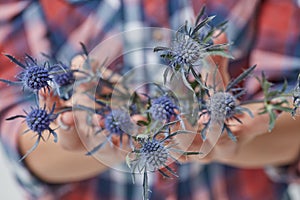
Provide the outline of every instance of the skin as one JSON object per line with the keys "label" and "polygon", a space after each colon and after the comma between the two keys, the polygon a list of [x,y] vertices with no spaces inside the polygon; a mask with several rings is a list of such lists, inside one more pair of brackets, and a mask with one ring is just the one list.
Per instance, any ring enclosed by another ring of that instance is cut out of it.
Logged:
{"label": "skin", "polygon": [[[191,162],[208,163],[214,161],[244,168],[262,167],[266,165],[281,165],[294,162],[298,158],[300,149],[299,120],[299,116],[294,119],[288,114],[283,114],[278,117],[276,125],[272,132],[268,132],[268,121],[269,119],[267,115],[257,115],[259,109],[263,105],[258,103],[246,105],[255,115],[254,119],[245,114],[239,116],[243,124],[238,124],[235,122],[229,122],[236,124],[231,130],[238,139],[236,143],[230,140],[225,133],[221,137],[217,144],[209,154],[200,160],[198,156],[181,157],[180,162]],[[115,146],[111,149],[110,145],[106,145],[96,155],[97,159],[93,156],[85,156],[87,151],[84,144],[88,143],[85,136],[89,133],[88,127],[84,122],[84,113],[76,113],[68,112],[59,116],[56,126],[62,122],[69,127],[67,129],[61,128],[57,130],[59,137],[58,143],[52,142],[51,138],[46,142],[41,142],[38,148],[25,159],[25,161],[30,170],[41,179],[50,183],[64,183],[72,181],[77,181],[93,177],[106,170],[111,166],[124,162],[126,154],[130,151],[128,145],[124,145],[119,149],[118,138],[113,138]],[[202,141],[199,134],[195,136],[177,136],[178,146],[181,150],[198,151]],[[227,71],[228,60],[220,57],[215,56],[213,59],[220,67],[220,73],[225,84],[230,80]],[[22,155],[25,154],[27,150],[31,148],[34,142],[31,138],[31,134],[26,134],[19,137],[19,144]],[[44,98],[47,94],[40,93],[41,105],[52,105],[54,101],[59,106],[71,105],[72,102],[63,102],[52,96]],[[80,102],[82,104],[91,105],[90,99],[77,95],[73,96],[73,102]],[[83,58],[79,56],[73,59],[72,68],[80,68]],[[225,34],[221,34],[215,41],[215,43],[222,43],[226,42]],[[84,90],[89,86],[84,85],[80,90]],[[123,140],[123,144],[127,143],[126,136]],[[20,133],[27,128],[21,127]],[[103,119],[100,119],[100,125],[103,125]]]}
{"label": "skin", "polygon": [[[238,117],[244,124],[240,124],[234,121],[229,121],[228,124],[232,124],[231,129],[233,133],[237,138],[237,142],[233,141],[228,137],[226,132],[223,133],[217,143],[213,148],[211,152],[202,159],[191,157],[188,160],[183,156],[181,161],[195,161],[208,163],[214,161],[238,167],[249,168],[254,168],[263,167],[267,165],[283,165],[294,162],[295,160],[299,158],[300,147],[299,122],[300,118],[298,116],[294,119],[287,113],[283,113],[278,116],[275,127],[270,133],[268,130],[268,123],[269,119],[268,115],[258,115],[258,111],[263,105],[259,103],[255,104],[251,104],[244,106],[251,110],[254,115],[254,119],[246,114]],[[182,136],[178,134],[177,139],[181,148],[186,151],[199,151],[199,146],[203,145],[200,135],[187,137],[186,135]],[[194,130],[191,126],[187,129]]]}

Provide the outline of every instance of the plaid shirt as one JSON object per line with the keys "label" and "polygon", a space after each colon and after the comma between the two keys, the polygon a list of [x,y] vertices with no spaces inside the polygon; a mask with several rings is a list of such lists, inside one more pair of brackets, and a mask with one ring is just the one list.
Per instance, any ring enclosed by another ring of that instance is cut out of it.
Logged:
{"label": "plaid shirt", "polygon": [[[79,42],[84,42],[90,50],[107,37],[130,28],[145,27],[167,27],[175,30],[182,24],[184,20],[193,18],[205,1],[201,0],[188,1],[178,0],[122,0],[105,0],[99,1],[71,0],[11,1],[0,4],[0,50],[20,58],[25,52],[38,58],[41,52],[52,54],[64,61],[70,61],[80,50]],[[233,55],[236,59],[230,63],[230,73],[233,77],[240,73],[242,69],[254,64],[258,64],[257,74],[263,69],[272,80],[281,81],[283,77],[294,81],[300,70],[300,9],[297,5],[297,1],[287,0],[283,1],[273,0],[211,0],[206,2],[209,14],[217,14],[216,24],[228,18],[229,22],[227,32],[229,40],[234,42],[232,48]],[[151,189],[151,199],[222,199],[239,200],[243,199],[268,200],[283,199],[286,194],[287,183],[273,182],[267,175],[264,169],[240,169],[215,163],[204,165],[195,163],[176,166],[180,179],[162,179],[160,175],[154,174],[150,177]],[[0,83],[0,93],[2,98],[0,106],[1,138],[3,144],[12,163],[17,178],[22,188],[26,190],[28,199],[118,199],[141,199],[142,183],[137,180],[133,186],[130,175],[113,170],[109,170],[94,178],[78,182],[65,184],[48,184],[41,181],[27,170],[24,164],[18,162],[19,156],[17,143],[18,131],[18,126],[2,122],[4,118],[22,112],[23,106],[13,106],[19,104],[20,94],[12,88]],[[1,77],[12,79],[17,69],[4,56],[0,56],[0,70]],[[123,56],[124,68],[141,63],[146,63],[146,56],[140,56],[138,61],[129,57]],[[286,172],[290,169],[300,170],[295,167],[288,166],[280,169],[281,174],[274,170],[269,173],[279,180],[287,176]],[[249,93],[255,94],[258,90],[257,82],[250,78],[245,84]],[[123,50],[130,49],[134,42],[129,40],[124,42]],[[288,175],[290,181],[297,176]]]}

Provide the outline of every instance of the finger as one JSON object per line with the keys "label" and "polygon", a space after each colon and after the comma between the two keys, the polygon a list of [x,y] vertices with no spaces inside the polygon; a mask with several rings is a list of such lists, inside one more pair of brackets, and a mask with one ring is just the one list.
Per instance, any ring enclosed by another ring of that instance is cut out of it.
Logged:
{"label": "finger", "polygon": [[115,149],[120,151],[124,152],[124,151],[128,153],[131,152],[130,143],[130,138],[127,134],[123,133],[121,137],[117,135],[113,135],[111,139],[111,140],[114,145]]}
{"label": "finger", "polygon": [[57,121],[59,126],[59,128],[57,132],[59,133],[59,142],[62,147],[67,150],[82,150],[85,148],[84,147],[79,136],[77,131],[75,127],[75,120],[72,112],[65,112],[67,113],[63,113],[58,117]]}
{"label": "finger", "polygon": [[[76,92],[83,92],[83,93],[95,87],[97,83],[94,81],[99,81],[97,80],[90,81],[93,79],[93,73],[95,73],[95,68],[97,67],[98,63],[95,62],[90,59],[88,59],[86,55],[76,55],[71,61],[71,69],[74,70],[78,70],[78,73],[75,73],[76,80],[85,80],[86,78],[89,82],[85,81],[81,82],[81,84],[76,86]],[[91,79],[87,79],[88,78],[92,78]]]}
{"label": "finger", "polygon": [[[74,57],[71,62],[71,69],[78,69],[83,70],[88,69],[89,66],[84,66],[88,63],[86,63],[87,57],[83,55],[78,55]],[[94,62],[89,62],[90,66],[94,69],[98,63]]]}
{"label": "finger", "polygon": [[93,122],[95,125],[101,127],[99,128],[104,128],[105,126],[105,117],[102,115],[94,115],[93,119],[94,121]]}
{"label": "finger", "polygon": [[[92,73],[92,69],[90,69],[90,65],[88,66],[87,67],[87,61],[86,63],[87,57],[83,55],[76,55],[71,61],[71,68],[72,70],[76,70],[80,71],[78,73],[74,73],[76,78],[76,80],[82,80],[88,78]],[[84,92],[91,88],[95,86],[96,83],[94,82],[89,81],[89,83],[84,82],[79,85],[77,85],[76,90],[78,92]]]}
{"label": "finger", "polygon": [[92,58],[88,58],[85,56],[81,55],[77,55],[72,59],[71,64],[71,69],[75,70],[79,70],[79,71],[76,75],[76,79],[79,80],[83,80],[87,78],[88,82],[82,82],[79,87],[75,90],[83,92],[90,90],[95,90],[96,94],[100,96],[102,95],[106,95],[112,93],[113,89],[113,85],[119,81],[121,77],[121,76],[109,69],[107,69],[107,65],[99,63],[99,62]]}
{"label": "finger", "polygon": [[[199,152],[200,148],[201,145],[203,141],[202,140],[201,135],[197,133],[197,129],[199,129],[199,127],[195,126],[191,126],[189,122],[185,119],[183,118],[186,130],[194,132],[194,134],[178,134],[174,137],[175,141],[176,144],[177,142],[176,148],[178,148],[182,150],[184,152]],[[182,130],[181,124],[179,123],[178,123],[173,127],[172,128],[172,132],[174,132],[178,130]],[[186,160],[185,156],[182,156],[182,160]]]}
{"label": "finger", "polygon": [[58,96],[56,95],[54,95],[53,91],[43,90],[45,91],[41,90],[40,89],[38,96],[39,94],[39,106],[42,107],[47,106],[45,107],[49,110],[51,110],[55,102],[56,109],[61,107],[61,102]]}

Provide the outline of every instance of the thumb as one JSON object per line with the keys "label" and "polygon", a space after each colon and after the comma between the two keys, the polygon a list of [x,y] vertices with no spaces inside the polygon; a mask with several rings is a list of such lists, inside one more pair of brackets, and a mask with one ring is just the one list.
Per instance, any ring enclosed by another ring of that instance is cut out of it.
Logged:
{"label": "thumb", "polygon": [[74,114],[71,112],[66,112],[64,113],[63,113],[58,117],[57,122],[59,126],[60,127],[58,131],[59,135],[59,142],[62,147],[67,150],[77,151],[78,150],[84,150],[84,147],[76,129],[75,124]]}

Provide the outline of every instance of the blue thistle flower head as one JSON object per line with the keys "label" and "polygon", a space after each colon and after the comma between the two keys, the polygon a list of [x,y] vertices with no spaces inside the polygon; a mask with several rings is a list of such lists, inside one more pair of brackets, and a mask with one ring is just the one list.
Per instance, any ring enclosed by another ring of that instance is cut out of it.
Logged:
{"label": "blue thistle flower head", "polygon": [[176,39],[171,45],[169,52],[171,56],[170,65],[174,67],[185,65],[192,66],[200,62],[197,62],[202,59],[203,52],[202,50],[202,46],[194,40],[187,35],[181,34],[179,34]]}
{"label": "blue thistle flower head", "polygon": [[21,76],[20,76],[23,83],[24,87],[32,91],[38,91],[43,88],[48,87],[49,87],[48,81],[52,81],[51,80],[49,73],[49,70],[41,66],[37,65],[35,65],[27,67],[25,71],[21,73]]}
{"label": "blue thistle flower head", "polygon": [[133,126],[132,122],[131,122],[129,114],[123,110],[119,109],[115,109],[117,110],[112,110],[105,118],[105,129],[109,131],[112,135],[113,134],[121,135],[126,132],[128,133],[132,130]]}
{"label": "blue thistle flower head", "polygon": [[53,130],[50,128],[50,124],[57,118],[57,114],[54,114],[55,104],[54,104],[50,112],[47,111],[45,105],[43,108],[39,107],[33,108],[35,107],[31,107],[31,110],[28,114],[25,110],[26,116],[22,116],[25,118],[26,123],[30,130],[35,132],[39,134],[41,136],[44,131],[49,130],[52,134]]}
{"label": "blue thistle flower head", "polygon": [[23,132],[26,133],[30,131],[36,132],[37,138],[36,142],[33,147],[29,150],[27,152],[21,159],[22,160],[27,157],[30,153],[36,149],[41,139],[45,141],[43,134],[45,131],[49,131],[49,137],[51,133],[54,138],[54,142],[57,142],[58,138],[56,133],[50,126],[51,123],[56,119],[58,115],[54,113],[55,108],[55,104],[54,104],[50,112],[47,111],[45,105],[43,108],[37,107],[35,108],[31,107],[31,111],[28,113],[24,111],[26,115],[18,115],[5,119],[8,120],[13,120],[17,118],[24,118],[26,123],[28,127],[29,128]]}
{"label": "blue thistle flower head", "polygon": [[[242,107],[237,100],[240,97],[246,93],[245,89],[243,88],[236,87],[239,83],[249,76],[256,67],[255,65],[247,69],[233,80],[226,86],[225,91],[216,91],[217,86],[216,84],[216,80],[213,80],[214,85],[212,87],[214,92],[211,96],[209,89],[204,92],[205,96],[200,96],[200,100],[199,102],[204,104],[204,106],[201,104],[200,111],[201,109],[200,117],[207,114],[208,118],[207,122],[203,123],[204,126],[201,132],[202,139],[205,140],[207,131],[209,126],[213,123],[217,123],[223,131],[226,130],[228,135],[233,141],[237,141],[236,137],[235,137],[227,123],[229,119],[234,119],[238,122],[242,124],[242,121],[235,114],[242,114],[247,113],[250,117],[254,117],[251,111],[247,107]],[[204,99],[206,95],[210,98],[208,100]]]}
{"label": "blue thistle flower head", "polygon": [[137,149],[133,150],[133,152],[135,156],[133,160],[129,160],[128,164],[131,169],[132,177],[134,182],[134,174],[136,171],[136,169],[139,170],[139,173],[143,173],[143,199],[148,199],[149,186],[148,185],[148,173],[150,172],[154,172],[158,170],[164,177],[170,177],[169,175],[161,170],[161,168],[165,168],[167,171],[175,176],[177,176],[173,170],[168,166],[167,165],[168,158],[170,157],[172,158],[170,154],[169,153],[169,149],[163,145],[163,141],[156,140],[155,138],[140,138],[139,142],[140,142],[141,146]]}
{"label": "blue thistle flower head", "polygon": [[[89,151],[86,155],[91,155],[93,154],[102,148],[106,143],[106,141],[110,141],[111,142],[110,140],[113,134],[114,135],[119,136],[120,142],[120,146],[122,146],[122,138],[125,133],[128,135],[129,139],[131,139],[131,133],[133,129],[133,124],[130,119],[130,115],[125,111],[121,109],[110,110],[112,111],[109,114],[105,116],[104,127],[108,132],[108,140],[99,144]],[[105,129],[102,129],[98,131],[95,133],[97,134],[103,131]],[[129,145],[132,145],[131,141]],[[103,114],[102,112],[101,110],[101,114]]]}
{"label": "blue thistle flower head", "polygon": [[28,126],[31,130],[40,134],[44,131],[49,129],[50,123],[57,117],[51,113],[48,114],[46,110],[44,109],[38,108],[34,108],[26,117],[26,122]]}
{"label": "blue thistle flower head", "polygon": [[171,98],[165,95],[160,97],[159,97],[152,100],[151,105],[150,109],[149,107],[149,112],[151,115],[153,119],[162,121],[167,120],[165,121],[170,121],[172,116],[178,117],[175,111],[175,110],[179,108],[173,102]]}
{"label": "blue thistle flower head", "polygon": [[231,58],[233,57],[226,51],[228,44],[214,44],[213,41],[215,31],[218,30],[224,31],[226,23],[226,21],[216,26],[209,26],[210,22],[214,19],[215,16],[208,17],[205,11],[205,7],[203,7],[196,19],[194,25],[190,26],[187,22],[179,28],[176,32],[175,38],[169,47],[165,47],[161,46],[154,48],[154,52],[162,52],[161,57],[167,60],[169,65],[173,70],[178,71],[182,71],[189,74],[190,69],[196,66],[202,66],[202,62],[205,57],[213,55],[218,55]]}
{"label": "blue thistle flower head", "polygon": [[74,85],[76,78],[75,80],[74,72],[77,70],[71,70],[70,67],[62,63],[60,63],[55,65],[54,65],[52,70],[53,74],[53,88],[61,99],[65,100],[69,100],[71,97],[73,93],[73,83]]}
{"label": "blue thistle flower head", "polygon": [[161,168],[162,167],[164,167],[166,163],[169,156],[169,152],[167,148],[159,141],[155,139],[148,139],[142,146],[142,147],[140,150],[141,155],[143,160],[147,166],[147,167],[150,171],[154,171]]}
{"label": "blue thistle flower head", "polygon": [[50,89],[49,82],[52,81],[51,75],[51,71],[52,69],[49,65],[49,63],[45,62],[43,66],[37,63],[37,60],[26,54],[26,56],[25,63],[23,63],[17,60],[17,59],[10,55],[6,55],[10,60],[19,66],[24,69],[16,76],[18,80],[19,81],[10,81],[2,79],[0,79],[0,81],[6,82],[6,83],[14,85],[23,85],[23,89],[26,89],[32,92],[33,92],[37,93],[39,90],[47,88],[48,90]]}
{"label": "blue thistle flower head", "polygon": [[[166,123],[163,126],[153,132],[151,130],[144,133],[140,135],[137,135],[136,140],[139,143],[132,152],[135,154],[135,158],[132,161],[131,165],[133,170],[137,167],[141,173],[143,169],[146,171],[154,171],[158,170],[163,175],[168,177],[168,175],[159,170],[164,167],[172,174],[176,176],[172,169],[169,168],[167,162],[172,160],[178,162],[176,158],[169,153],[172,152],[175,154],[185,155],[194,154],[196,152],[186,152],[179,149],[174,148],[177,144],[174,143],[173,138],[175,136],[178,134],[190,132],[183,130],[172,132],[170,127],[177,123],[176,121],[172,122]],[[200,154],[198,152],[195,154]]]}
{"label": "blue thistle flower head", "polygon": [[[232,140],[236,142],[237,140],[235,136],[230,129],[226,122],[229,119],[234,119],[240,123],[242,123],[242,122],[239,118],[234,115],[239,114],[241,114],[245,112],[249,114],[249,116],[254,117],[251,111],[247,108],[240,106],[237,101],[237,97],[228,92],[217,92],[211,96],[206,106],[207,111],[201,112],[200,116],[207,114],[209,115],[209,119],[207,123],[203,123],[204,127],[201,131],[201,135],[203,140],[207,139],[206,138],[206,132],[212,121],[213,123],[217,122],[222,128],[222,133],[225,129],[226,130],[228,135]],[[239,96],[242,93],[240,92],[241,93],[237,95]]]}
{"label": "blue thistle flower head", "polygon": [[207,108],[210,114],[211,118],[216,120],[219,121],[224,121],[225,119],[233,117],[236,113],[235,109],[237,105],[236,104],[236,98],[231,94],[227,92],[218,92],[211,96],[211,97],[208,103]]}
{"label": "blue thistle flower head", "polygon": [[53,69],[56,71],[60,71],[64,70],[66,71],[58,73],[53,76],[53,81],[59,86],[66,86],[74,83],[75,81],[74,72],[66,65],[62,63],[60,63],[60,66]]}
{"label": "blue thistle flower head", "polygon": [[170,122],[163,125],[163,126],[153,132],[148,130],[144,133],[140,135],[137,135],[136,140],[138,143],[130,154],[128,154],[127,164],[131,169],[132,176],[134,180],[134,174],[138,169],[138,173],[143,173],[143,195],[144,199],[147,199],[149,190],[148,185],[148,173],[157,171],[165,177],[169,178],[172,176],[178,177],[177,175],[169,165],[173,161],[179,164],[178,159],[172,155],[178,154],[178,156],[185,155],[196,155],[200,152],[186,152],[180,149],[174,148],[177,144],[173,140],[175,135],[182,133],[188,133],[189,131],[180,130],[172,132],[170,127],[178,122]]}

